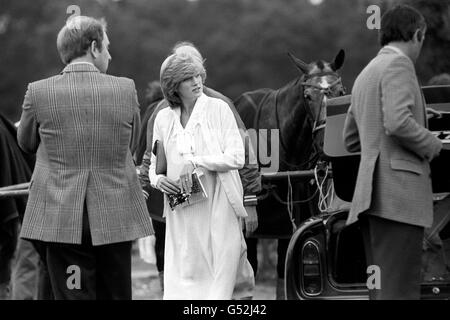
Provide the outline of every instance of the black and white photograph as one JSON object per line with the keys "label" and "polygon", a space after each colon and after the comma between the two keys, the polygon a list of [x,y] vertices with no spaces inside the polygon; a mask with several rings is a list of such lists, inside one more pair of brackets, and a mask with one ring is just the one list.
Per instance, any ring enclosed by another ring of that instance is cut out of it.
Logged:
{"label": "black and white photograph", "polygon": [[216,318],[270,318],[285,308],[279,300],[289,300],[288,309],[313,301],[362,300],[450,300],[450,0],[0,0],[0,300],[136,300],[159,301],[158,308],[168,308],[177,319]]}

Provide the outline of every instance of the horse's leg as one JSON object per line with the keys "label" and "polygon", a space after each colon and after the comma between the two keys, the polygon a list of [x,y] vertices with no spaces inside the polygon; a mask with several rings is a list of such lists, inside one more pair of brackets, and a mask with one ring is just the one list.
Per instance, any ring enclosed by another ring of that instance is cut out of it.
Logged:
{"label": "horse's leg", "polygon": [[276,300],[286,300],[284,288],[285,284],[284,280],[285,270],[285,263],[287,251],[290,240],[291,239],[278,239],[277,254],[277,281],[276,296]]}
{"label": "horse's leg", "polygon": [[156,261],[156,265],[159,275],[160,287],[162,292],[164,292],[164,258],[165,236],[165,223],[152,219],[153,224],[155,233],[155,249]]}
{"label": "horse's leg", "polygon": [[18,241],[15,254],[15,263],[11,277],[11,300],[32,300],[36,299],[37,285],[39,279],[39,275],[38,271],[39,269],[40,257],[33,245],[30,241],[19,238]]}
{"label": "horse's leg", "polygon": [[38,273],[37,296],[37,300],[55,300],[54,295],[50,279],[47,262],[47,255],[46,250],[47,252],[46,246],[44,242],[38,241],[32,241],[33,245],[35,249],[39,256],[39,266],[37,271]]}
{"label": "horse's leg", "polygon": [[249,238],[245,237],[245,241],[247,246],[247,258],[252,267],[252,268],[254,272],[254,276],[256,277],[258,269],[257,247],[258,243],[258,238]]}
{"label": "horse's leg", "polygon": [[10,285],[11,275],[14,259],[14,255],[16,248],[18,239],[19,225],[19,219],[15,218],[10,220],[3,225],[4,229],[0,230],[0,274],[0,300],[10,300]]}

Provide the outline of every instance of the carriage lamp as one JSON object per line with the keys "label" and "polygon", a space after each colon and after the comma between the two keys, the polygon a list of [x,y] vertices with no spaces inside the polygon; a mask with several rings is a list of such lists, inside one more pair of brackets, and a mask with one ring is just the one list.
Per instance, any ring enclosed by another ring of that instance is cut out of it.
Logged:
{"label": "carriage lamp", "polygon": [[312,296],[319,295],[322,291],[321,263],[320,258],[320,253],[318,244],[314,241],[308,239],[303,246],[302,251],[301,272],[303,284],[303,289],[306,294]]}

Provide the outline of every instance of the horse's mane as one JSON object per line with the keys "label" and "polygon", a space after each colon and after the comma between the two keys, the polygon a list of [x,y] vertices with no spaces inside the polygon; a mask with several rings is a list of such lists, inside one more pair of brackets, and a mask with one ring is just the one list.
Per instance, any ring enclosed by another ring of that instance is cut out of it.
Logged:
{"label": "horse's mane", "polygon": [[[300,75],[295,78],[287,83],[285,85],[278,89],[280,95],[290,95],[289,98],[297,98],[297,95],[299,100],[298,99],[299,104],[304,102],[304,98],[301,90],[304,77],[304,75]],[[295,87],[299,87],[299,90],[293,90],[293,88],[297,88]]]}

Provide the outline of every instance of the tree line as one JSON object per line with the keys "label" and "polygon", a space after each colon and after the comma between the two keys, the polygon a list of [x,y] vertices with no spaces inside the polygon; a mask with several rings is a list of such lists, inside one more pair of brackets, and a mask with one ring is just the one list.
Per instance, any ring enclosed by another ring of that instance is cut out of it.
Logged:
{"label": "tree line", "polygon": [[368,29],[366,23],[368,16],[366,10],[369,5],[378,4],[383,11],[391,5],[402,2],[413,5],[425,15],[429,26],[423,52],[418,62],[417,69],[420,81],[424,84],[435,74],[450,71],[450,0],[324,0],[322,4],[315,6],[308,0],[201,0],[194,1],[180,0],[33,0],[0,0],[0,112],[15,122],[19,119],[24,95],[29,82],[59,73],[64,68],[56,49],[56,35],[69,16],[66,9],[71,5],[79,6],[81,14],[105,18],[108,24],[108,35],[111,42],[110,51],[113,58],[108,73],[135,79],[141,105],[145,105],[145,90],[149,81],[158,80],[160,65],[176,41],[189,40],[195,44],[206,58],[207,84],[234,99],[244,92],[262,87],[279,88],[299,74],[286,55],[288,51],[307,62],[319,59],[331,60],[342,47],[346,52],[346,60],[341,73],[344,84],[349,91],[357,75],[378,51],[377,31]]}

